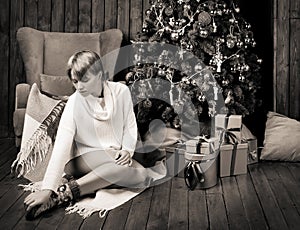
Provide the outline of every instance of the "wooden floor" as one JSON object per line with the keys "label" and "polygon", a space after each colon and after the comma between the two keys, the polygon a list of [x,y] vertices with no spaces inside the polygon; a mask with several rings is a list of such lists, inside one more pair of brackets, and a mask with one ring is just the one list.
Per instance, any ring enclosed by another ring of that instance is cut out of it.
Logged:
{"label": "wooden floor", "polygon": [[188,191],[182,178],[174,178],[170,181],[147,190],[135,198],[121,206],[109,212],[106,217],[101,219],[95,214],[84,220],[76,214],[65,215],[63,207],[54,211],[41,218],[30,222],[25,220],[23,202],[24,198],[27,194],[16,186],[26,180],[13,178],[10,174],[10,166],[17,153],[13,140],[0,140],[0,223],[1,229],[105,229],[113,230],[124,229],[134,230],[149,229],[241,229],[299,229],[300,223],[300,163],[276,163],[263,162],[248,167],[248,174],[239,176],[223,178],[218,181],[218,185],[208,190],[202,190]]}

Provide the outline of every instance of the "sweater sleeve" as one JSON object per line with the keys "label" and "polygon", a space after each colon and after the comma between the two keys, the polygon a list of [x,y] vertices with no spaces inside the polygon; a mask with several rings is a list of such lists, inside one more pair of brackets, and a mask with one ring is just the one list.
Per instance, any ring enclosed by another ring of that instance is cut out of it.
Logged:
{"label": "sweater sleeve", "polygon": [[126,86],[126,88],[123,95],[122,94],[124,117],[123,131],[122,146],[122,150],[126,150],[130,153],[131,157],[133,156],[137,140],[137,127],[136,118],[133,109],[133,105],[132,101],[131,94],[128,88]]}
{"label": "sweater sleeve", "polygon": [[70,98],[66,105],[61,118],[58,129],[51,157],[44,177],[42,185],[42,189],[48,189],[56,191],[60,184],[61,180],[64,170],[65,165],[71,157],[71,151],[75,133],[76,131],[76,126],[73,117],[73,103],[71,103]]}

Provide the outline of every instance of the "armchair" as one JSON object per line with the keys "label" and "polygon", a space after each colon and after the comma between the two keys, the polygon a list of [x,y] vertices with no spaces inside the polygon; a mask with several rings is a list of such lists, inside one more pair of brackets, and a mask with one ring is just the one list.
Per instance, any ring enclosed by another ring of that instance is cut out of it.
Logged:
{"label": "armchair", "polygon": [[[35,82],[40,88],[42,84],[42,77],[52,76],[61,81],[67,81],[68,78],[66,72],[67,61],[71,55],[78,51],[88,49],[97,52],[100,56],[104,56],[114,50],[120,48],[122,40],[122,32],[118,29],[112,29],[96,33],[75,33],[49,32],[41,31],[27,27],[22,27],[17,32],[17,39],[24,64],[26,76],[26,83],[17,84],[16,88],[15,105],[15,110],[13,116],[13,121],[15,136],[16,146],[20,147],[27,101],[31,85]],[[117,58],[119,52],[113,52],[106,64],[104,63],[104,68],[109,72],[110,81],[112,79]],[[65,89],[65,93],[63,87],[58,87],[61,89],[54,89],[58,92],[67,95],[72,93],[70,89]]]}

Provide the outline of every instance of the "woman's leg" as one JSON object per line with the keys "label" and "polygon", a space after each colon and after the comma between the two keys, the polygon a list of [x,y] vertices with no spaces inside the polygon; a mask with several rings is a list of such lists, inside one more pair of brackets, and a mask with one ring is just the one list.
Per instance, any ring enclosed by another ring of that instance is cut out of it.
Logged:
{"label": "woman's leg", "polygon": [[148,186],[147,175],[145,168],[136,168],[125,166],[118,165],[115,163],[106,163],[94,169],[90,172],[84,176],[76,180],[79,186],[81,195],[86,195],[94,192],[102,188],[109,187],[107,186],[114,185],[124,187],[143,187]]}
{"label": "woman's leg", "polygon": [[105,153],[101,151],[87,153],[70,161],[65,168],[65,172],[74,176],[79,187],[81,196],[93,193],[99,189],[114,185],[125,187],[128,186],[134,186],[141,187],[147,184],[147,174],[145,168],[140,169],[125,166],[117,165],[111,155]]}

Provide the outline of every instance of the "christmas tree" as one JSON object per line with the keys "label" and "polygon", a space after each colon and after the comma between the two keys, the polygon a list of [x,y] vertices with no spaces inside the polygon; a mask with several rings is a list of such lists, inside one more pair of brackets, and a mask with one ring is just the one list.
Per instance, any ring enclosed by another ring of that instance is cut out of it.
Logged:
{"label": "christmas tree", "polygon": [[[261,85],[260,65],[262,60],[257,57],[254,48],[256,44],[250,24],[244,20],[240,13],[240,9],[233,1],[211,0],[152,0],[150,9],[145,12],[146,17],[143,23],[143,27],[133,42],[136,51],[135,60],[135,65],[126,76],[127,85],[135,85],[134,89],[136,94],[141,100],[135,108],[136,116],[140,131],[147,130],[149,123],[154,119],[161,119],[169,126],[178,129],[182,128],[182,120],[184,119],[192,125],[195,120],[205,125],[216,113],[238,114],[246,116],[254,112],[261,102],[257,95]],[[196,135],[207,134],[206,126],[204,125]],[[165,43],[178,47],[178,50],[166,49]],[[159,92],[164,92],[161,97],[152,98]],[[218,107],[221,98],[225,106]],[[194,54],[198,59],[192,58]]]}

